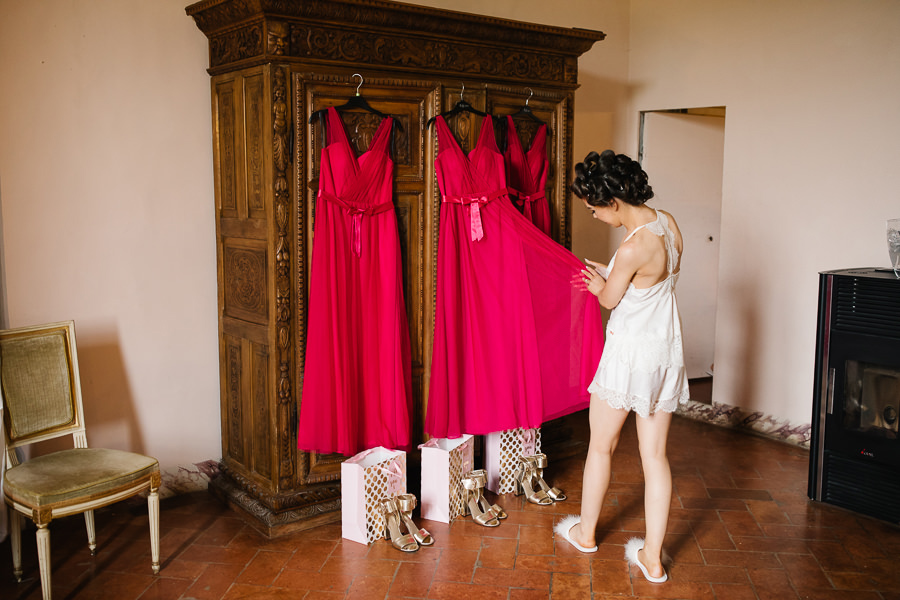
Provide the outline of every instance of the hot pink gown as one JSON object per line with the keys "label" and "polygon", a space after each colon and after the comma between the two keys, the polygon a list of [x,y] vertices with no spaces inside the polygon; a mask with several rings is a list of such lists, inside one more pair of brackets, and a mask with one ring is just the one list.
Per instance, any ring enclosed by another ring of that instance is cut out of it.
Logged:
{"label": "hot pink gown", "polygon": [[319,191],[316,206],[310,282],[308,327],[297,444],[301,450],[352,455],[376,445],[396,449],[410,449],[411,373],[410,342],[402,286],[401,257],[397,222],[392,196],[393,163],[388,153],[392,119],[382,120],[366,152],[357,158],[336,109],[327,110],[327,144],[321,155]]}
{"label": "hot pink gown", "polygon": [[549,167],[546,150],[547,127],[544,123],[540,125],[528,151],[525,151],[519,138],[513,118],[507,115],[507,145],[504,154],[508,189],[511,199],[527,218],[546,234],[550,236],[551,228],[549,206],[545,191]]}
{"label": "hot pink gown", "polygon": [[588,388],[603,350],[603,332],[599,303],[589,292],[576,290],[570,281],[581,271],[582,263],[518,212],[507,196],[504,159],[496,144],[491,117],[485,117],[476,146],[467,156],[460,148],[443,118],[436,118],[439,149],[434,168],[443,198],[440,216],[434,344],[425,431],[434,437],[457,437],[463,434],[481,434],[517,427],[538,427],[545,421],[585,408],[589,403]]}

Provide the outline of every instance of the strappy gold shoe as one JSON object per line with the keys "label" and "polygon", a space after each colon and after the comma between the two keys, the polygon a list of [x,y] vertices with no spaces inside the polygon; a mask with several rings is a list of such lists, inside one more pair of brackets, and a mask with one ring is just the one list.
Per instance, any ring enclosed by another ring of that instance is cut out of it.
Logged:
{"label": "strappy gold shoe", "polygon": [[401,520],[420,546],[430,546],[434,544],[434,540],[432,536],[426,529],[417,527],[412,518],[411,513],[416,508],[417,500],[415,495],[407,493],[398,495],[396,499]]}
{"label": "strappy gold shoe", "polygon": [[535,479],[539,487],[543,491],[555,502],[560,502],[566,500],[567,496],[560,490],[556,487],[552,487],[547,484],[543,478],[543,469],[548,466],[547,456],[542,453],[538,453],[530,457],[535,471]]}
{"label": "strappy gold shoe", "polygon": [[[489,511],[493,512],[496,518],[501,520],[505,519],[509,516],[502,507],[497,504],[490,505],[487,500],[482,494],[479,498],[478,503],[483,512],[487,513]],[[470,471],[469,475],[481,477],[486,481],[487,479],[487,472],[483,469]]]}
{"label": "strappy gold shoe", "polygon": [[536,470],[530,456],[526,457],[519,457],[519,464],[515,475],[516,485],[516,495],[520,495],[525,494],[527,500],[532,503],[543,506],[552,504],[553,500],[542,489],[534,490],[532,483],[537,474]]}
{"label": "strappy gold shoe", "polygon": [[385,535],[386,539],[390,539],[391,543],[395,548],[404,552],[413,552],[418,550],[419,546],[413,535],[400,533],[400,514],[396,497],[391,497],[386,500],[380,505],[380,509],[384,517],[385,527]]}
{"label": "strappy gold shoe", "polygon": [[464,515],[471,514],[474,521],[479,524],[488,527],[497,527],[500,523],[493,511],[494,510],[482,511],[480,504],[483,498],[483,490],[486,482],[483,470],[481,472],[473,471],[466,474],[461,481],[464,497]]}

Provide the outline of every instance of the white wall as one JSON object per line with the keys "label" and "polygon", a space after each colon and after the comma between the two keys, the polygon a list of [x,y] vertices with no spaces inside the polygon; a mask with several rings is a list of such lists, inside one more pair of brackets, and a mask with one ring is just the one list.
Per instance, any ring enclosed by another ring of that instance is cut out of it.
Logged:
{"label": "white wall", "polygon": [[872,0],[863,4],[838,0],[762,0],[730,2],[715,0],[633,0],[631,18],[630,97],[627,121],[635,128],[639,110],[716,106],[727,106],[714,400],[798,423],[810,422],[817,299],[817,273],[822,270],[864,266],[888,266],[884,219],[900,215],[900,170],[896,166],[900,148],[900,4],[893,0]]}
{"label": "white wall", "polygon": [[158,457],[163,468],[220,458],[219,387],[217,368],[216,275],[207,40],[185,13],[182,0],[43,0],[36,2],[0,1],[0,193],[6,306],[9,327],[75,319],[90,444],[142,451]]}

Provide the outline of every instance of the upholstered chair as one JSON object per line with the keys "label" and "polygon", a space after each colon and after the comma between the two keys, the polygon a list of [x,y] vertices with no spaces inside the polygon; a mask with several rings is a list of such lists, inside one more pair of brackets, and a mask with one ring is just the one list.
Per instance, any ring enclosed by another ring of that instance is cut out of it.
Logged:
{"label": "upholstered chair", "polygon": [[[159,496],[160,473],[158,461],[154,458],[126,451],[87,447],[75,338],[74,321],[53,324],[0,331],[0,393],[7,447],[4,498],[11,510],[10,529],[14,572],[18,580],[22,579],[21,550],[21,515],[27,515],[35,524],[41,585],[44,599],[51,599],[51,563],[49,523],[55,518],[84,513],[90,550],[93,555],[96,549],[94,510],[146,491],[149,513],[152,571],[159,573]],[[20,462],[16,448],[62,436],[72,436],[74,448],[53,452]]]}

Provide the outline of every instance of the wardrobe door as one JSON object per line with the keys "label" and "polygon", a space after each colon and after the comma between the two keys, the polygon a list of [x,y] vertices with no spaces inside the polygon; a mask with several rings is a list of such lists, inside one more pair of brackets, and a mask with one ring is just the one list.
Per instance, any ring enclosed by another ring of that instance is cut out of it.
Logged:
{"label": "wardrobe door", "polygon": [[[551,237],[567,247],[571,247],[569,228],[569,196],[567,189],[571,160],[567,153],[570,141],[570,121],[571,93],[541,90],[536,92],[530,88],[510,88],[506,86],[488,86],[486,102],[487,109],[497,118],[513,114],[517,133],[526,152],[530,147],[541,123],[525,114],[517,114],[526,104],[531,113],[547,125],[547,156],[549,163],[548,177],[545,192],[549,205],[551,220]],[[495,129],[501,149],[505,147],[500,137],[507,130],[499,125]]]}
{"label": "wardrobe door", "polygon": [[273,422],[278,419],[277,408],[270,400],[274,387],[277,353],[273,348],[273,250],[268,236],[271,220],[269,208],[272,202],[270,188],[264,184],[271,143],[270,111],[266,107],[271,68],[263,66],[216,76],[212,79],[213,145],[215,175],[220,353],[222,450],[225,471],[245,482],[255,495],[269,497],[277,494],[283,466],[278,462]]}
{"label": "wardrobe door", "polygon": [[[394,196],[403,265],[403,287],[411,341],[413,411],[410,419],[413,429],[412,444],[421,444],[427,388],[427,371],[430,366],[433,329],[433,309],[438,207],[435,202],[433,175],[433,147],[426,143],[425,122],[435,109],[437,91],[434,83],[401,81],[366,74],[359,91],[371,107],[396,119],[402,127],[394,130],[392,153],[394,164]],[[351,74],[323,75],[296,74],[294,84],[297,131],[308,130],[303,147],[297,149],[298,217],[297,249],[300,296],[309,298],[309,271],[312,253],[316,195],[318,190],[319,163],[323,141],[323,130],[319,121],[308,122],[312,114],[330,106],[340,106],[356,94],[359,78]],[[350,142],[358,154],[366,151],[381,120],[379,116],[354,107],[340,112]],[[346,457],[338,454],[322,455],[311,453],[300,467],[305,480],[309,483],[340,478],[340,464]],[[299,310],[297,381],[302,381],[308,301]]]}

